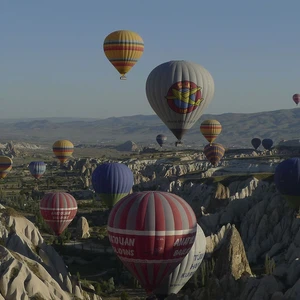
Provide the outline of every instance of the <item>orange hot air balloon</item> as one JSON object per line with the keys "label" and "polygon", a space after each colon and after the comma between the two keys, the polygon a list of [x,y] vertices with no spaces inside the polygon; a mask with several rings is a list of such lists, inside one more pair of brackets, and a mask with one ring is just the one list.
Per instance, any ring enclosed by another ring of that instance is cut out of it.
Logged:
{"label": "orange hot air balloon", "polygon": [[0,156],[0,179],[4,179],[8,174],[11,171],[13,162],[12,159],[6,156]]}
{"label": "orange hot air balloon", "polygon": [[74,150],[74,146],[71,141],[65,140],[57,140],[53,145],[53,151],[55,155],[59,160],[62,164],[65,163],[72,154]]}
{"label": "orange hot air balloon", "polygon": [[144,44],[143,40],[137,33],[127,30],[119,30],[109,34],[105,39],[103,44],[103,48],[106,56],[111,63],[117,70],[121,75],[120,79],[125,80],[126,78],[125,74],[129,72],[131,68],[135,65],[142,55],[144,50]]}
{"label": "orange hot air balloon", "polygon": [[222,130],[222,126],[219,121],[215,120],[206,120],[202,122],[200,126],[200,130],[203,135],[210,144],[216,139],[221,132]]}
{"label": "orange hot air balloon", "polygon": [[210,162],[213,166],[216,166],[223,157],[225,152],[225,147],[224,149],[223,145],[216,143],[212,143],[214,144],[207,144],[204,149],[203,151],[206,157]]}

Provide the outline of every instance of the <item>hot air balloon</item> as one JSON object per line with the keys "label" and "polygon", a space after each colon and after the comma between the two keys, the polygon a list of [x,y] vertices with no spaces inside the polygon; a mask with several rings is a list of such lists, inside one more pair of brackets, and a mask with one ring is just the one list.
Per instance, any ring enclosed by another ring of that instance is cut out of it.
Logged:
{"label": "hot air balloon", "polygon": [[199,65],[191,62],[183,61],[169,61],[158,66],[152,70],[147,79],[146,84],[146,94],[150,105],[154,111],[172,132],[178,140],[179,145],[183,136],[196,122],[201,116],[213,97],[214,93],[214,82],[212,76],[206,69]]}
{"label": "hot air balloon", "polygon": [[271,139],[263,139],[262,141],[262,145],[266,150],[270,150],[272,148],[273,142]]}
{"label": "hot air balloon", "polygon": [[187,202],[178,196],[171,193],[155,191],[145,191],[143,192],[136,192],[125,197],[118,202],[113,208],[109,216],[107,229],[110,242],[114,251],[126,267],[137,279],[148,294],[152,293],[177,266],[189,252],[194,242],[196,234],[197,226],[195,214]]}
{"label": "hot air balloon", "polygon": [[299,104],[300,100],[300,94],[294,94],[293,96],[293,100],[296,104],[297,106]]}
{"label": "hot air balloon", "polygon": [[166,140],[167,142],[167,137],[165,135],[161,134],[160,134],[158,136],[157,134],[156,140],[157,142],[160,146],[161,148],[165,142]]}
{"label": "hot air balloon", "polygon": [[290,158],[285,160],[278,164],[275,170],[274,179],[275,184],[277,189],[287,200],[291,207],[296,208],[300,208],[300,158]]}
{"label": "hot air balloon", "polygon": [[46,170],[46,164],[42,161],[32,161],[29,165],[29,169],[31,174],[34,178],[38,179],[42,177]]}
{"label": "hot air balloon", "polygon": [[106,56],[111,63],[117,70],[121,75],[120,79],[125,80],[126,78],[125,74],[129,72],[131,68],[135,65],[142,55],[144,50],[144,44],[143,40],[137,33],[127,30],[119,30],[109,34],[104,41],[103,48]]}
{"label": "hot air balloon", "polygon": [[68,226],[71,222],[75,216],[77,212],[77,203],[74,197],[68,193],[62,192],[52,192],[44,195],[40,203],[40,211],[42,216],[45,221],[52,229],[58,237]]}
{"label": "hot air balloon", "polygon": [[257,138],[253,138],[251,141],[251,143],[255,150],[259,149],[258,148],[261,144],[261,139]]}
{"label": "hot air balloon", "polygon": [[207,144],[204,149],[203,151],[206,157],[210,162],[213,166],[216,166],[222,158],[223,157],[225,152],[225,147],[224,149],[223,145],[216,143],[212,143],[214,144]]}
{"label": "hot air balloon", "polygon": [[206,120],[202,122],[200,126],[200,130],[203,135],[209,143],[212,143],[218,136],[221,132],[222,130],[222,126],[219,121],[215,120]]}
{"label": "hot air balloon", "polygon": [[122,198],[127,195],[131,191],[133,184],[133,174],[131,170],[125,165],[121,163],[105,163],[98,166],[97,167],[92,174],[92,184],[95,191],[109,208],[111,208]]}
{"label": "hot air balloon", "polygon": [[57,140],[53,145],[53,151],[55,155],[59,160],[62,164],[66,162],[67,161],[69,157],[71,157],[74,150],[74,146],[71,141],[65,140]]}
{"label": "hot air balloon", "polygon": [[6,156],[0,156],[0,179],[4,179],[8,174],[11,171],[13,163],[12,159]]}
{"label": "hot air balloon", "polygon": [[177,294],[181,289],[189,280],[198,269],[204,257],[206,249],[206,238],[200,226],[197,223],[197,231],[195,241],[192,247],[188,253],[183,260],[175,269],[163,282],[158,288],[154,290],[154,294],[161,298],[165,298],[171,294]]}

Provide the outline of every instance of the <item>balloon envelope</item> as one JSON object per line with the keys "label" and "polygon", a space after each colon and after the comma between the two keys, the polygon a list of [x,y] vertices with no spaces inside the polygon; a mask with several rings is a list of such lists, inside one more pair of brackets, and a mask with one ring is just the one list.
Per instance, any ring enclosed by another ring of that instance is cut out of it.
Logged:
{"label": "balloon envelope", "polygon": [[300,158],[290,158],[285,160],[278,164],[275,170],[274,179],[275,184],[278,191],[287,199],[289,203],[292,207],[299,208],[300,204]]}
{"label": "balloon envelope", "polygon": [[67,227],[76,215],[77,211],[77,203],[74,197],[68,193],[62,192],[52,192],[44,195],[40,203],[40,210],[41,214],[45,221],[52,229],[56,235],[60,235]]}
{"label": "balloon envelope", "polygon": [[125,165],[121,163],[105,163],[98,166],[97,167],[92,174],[92,184],[95,191],[106,204],[111,209],[116,203],[130,192],[132,188],[133,184],[133,174],[131,170]]}
{"label": "balloon envelope", "polygon": [[12,168],[13,163],[12,159],[6,156],[0,156],[0,179],[2,179],[6,177],[11,170]]}
{"label": "balloon envelope", "polygon": [[262,141],[262,145],[266,150],[270,150],[272,147],[273,143],[272,139],[263,139]]}
{"label": "balloon envelope", "polygon": [[261,139],[257,138],[253,138],[251,141],[251,143],[255,150],[259,149],[258,148],[261,144]]}
{"label": "balloon envelope", "polygon": [[200,126],[200,130],[203,135],[209,143],[212,143],[218,136],[221,132],[222,130],[222,126],[219,121],[215,120],[206,120],[202,122]]}
{"label": "balloon envelope", "polygon": [[125,74],[129,72],[131,68],[135,65],[142,55],[144,50],[144,43],[142,38],[136,33],[132,31],[126,30],[119,30],[109,34],[105,39],[103,46],[104,52],[106,56],[111,63],[117,70],[121,75],[121,79],[126,79]]}
{"label": "balloon envelope", "polygon": [[154,191],[146,191],[144,192],[137,192],[129,195],[120,200],[113,208],[110,214],[107,227],[109,239],[114,251],[123,263],[128,269],[138,280],[148,293],[150,293],[161,284],[165,277],[169,275],[184,258],[191,248],[194,242],[197,228],[196,218],[194,212],[187,202],[178,196],[171,193]]}
{"label": "balloon envelope", "polygon": [[162,295],[166,296],[172,294],[177,294],[181,289],[189,280],[198,269],[204,257],[206,249],[206,238],[201,228],[197,223],[197,231],[195,240],[193,246],[183,260],[175,269],[164,281],[158,288],[154,290],[154,294],[158,295]]}
{"label": "balloon envelope", "polygon": [[213,166],[217,165],[224,155],[225,151],[225,149],[222,144],[214,143],[212,144],[207,144],[205,147],[203,151],[206,157],[210,162]]}
{"label": "balloon envelope", "polygon": [[30,172],[34,178],[38,179],[42,177],[46,170],[46,164],[42,161],[33,161],[29,164],[29,168]]}
{"label": "balloon envelope", "polygon": [[300,101],[300,94],[294,94],[293,97],[293,101],[298,105]]}
{"label": "balloon envelope", "polygon": [[74,146],[71,141],[65,140],[57,140],[53,145],[53,151],[55,155],[59,160],[62,164],[65,163],[72,154],[74,150]]}
{"label": "balloon envelope", "polygon": [[169,61],[158,66],[152,70],[147,79],[146,84],[146,94],[150,105],[154,111],[172,132],[178,140],[181,140],[186,131],[192,127],[201,116],[206,108],[212,100],[214,93],[214,82],[212,76],[206,69],[199,65],[188,61]]}
{"label": "balloon envelope", "polygon": [[168,138],[164,135],[162,134],[158,134],[160,135],[157,135],[156,140],[157,142],[160,146],[161,148],[165,142],[167,139]]}

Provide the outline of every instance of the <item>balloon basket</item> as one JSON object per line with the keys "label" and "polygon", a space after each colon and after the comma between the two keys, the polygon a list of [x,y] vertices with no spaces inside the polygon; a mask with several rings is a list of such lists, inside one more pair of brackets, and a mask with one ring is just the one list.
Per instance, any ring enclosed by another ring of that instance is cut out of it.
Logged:
{"label": "balloon basket", "polygon": [[126,76],[124,75],[120,77],[120,80],[127,80]]}

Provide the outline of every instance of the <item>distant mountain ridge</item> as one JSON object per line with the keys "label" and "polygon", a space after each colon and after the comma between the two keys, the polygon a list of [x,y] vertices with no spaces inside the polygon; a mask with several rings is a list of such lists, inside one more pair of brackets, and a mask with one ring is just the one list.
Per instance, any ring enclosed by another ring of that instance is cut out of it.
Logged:
{"label": "distant mountain ridge", "polygon": [[[136,116],[113,117],[105,119],[69,118],[56,118],[30,119],[0,120],[0,142],[11,140],[39,143],[51,143],[57,139],[69,139],[75,143],[100,143],[106,140],[112,140],[120,144],[125,141],[130,140],[139,143],[150,144],[155,143],[155,138],[157,134],[162,133],[168,136],[168,142],[174,144],[176,139],[160,119],[155,115],[134,115]],[[266,138],[272,138],[275,144],[282,140],[296,139],[300,137],[299,123],[300,117],[300,109],[291,109],[254,113],[228,113],[217,115],[204,114],[200,119],[189,131],[184,137],[183,141],[187,144],[200,146],[207,143],[199,131],[199,127],[202,121],[206,119],[216,119],[221,123],[223,128],[222,132],[216,141],[226,146],[251,147],[250,141],[253,137]]]}

